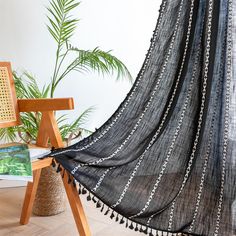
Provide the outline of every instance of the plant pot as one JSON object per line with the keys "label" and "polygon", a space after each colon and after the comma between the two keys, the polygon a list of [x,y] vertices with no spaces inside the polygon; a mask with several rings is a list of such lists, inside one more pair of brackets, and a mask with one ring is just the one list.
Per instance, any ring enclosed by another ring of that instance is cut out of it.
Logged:
{"label": "plant pot", "polygon": [[56,172],[52,167],[49,167],[42,169],[41,176],[40,178],[38,187],[35,200],[34,202],[33,211],[34,214],[40,216],[50,216],[58,214],[64,212],[66,204],[65,203],[65,193],[63,184],[62,179],[60,173],[56,173]]}

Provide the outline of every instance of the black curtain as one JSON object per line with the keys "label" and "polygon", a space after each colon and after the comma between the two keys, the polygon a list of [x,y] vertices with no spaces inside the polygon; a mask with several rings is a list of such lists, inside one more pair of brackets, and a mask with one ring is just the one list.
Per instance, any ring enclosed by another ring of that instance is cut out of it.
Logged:
{"label": "black curtain", "polygon": [[109,120],[93,134],[87,138],[67,148],[53,151],[51,155],[78,181],[84,193],[87,191],[89,201],[91,194],[98,207],[107,214],[125,224],[132,229],[153,235],[162,235],[161,232],[180,233],[195,235],[230,236],[236,234],[235,168],[236,156],[236,89],[235,60],[236,1],[230,0],[163,0],[157,23],[145,61],[129,94]]}

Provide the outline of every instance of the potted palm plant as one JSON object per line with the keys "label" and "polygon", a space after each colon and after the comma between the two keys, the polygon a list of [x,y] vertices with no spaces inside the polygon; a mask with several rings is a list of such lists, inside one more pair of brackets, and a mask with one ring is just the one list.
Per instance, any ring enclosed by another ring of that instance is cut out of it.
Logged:
{"label": "potted palm plant", "polygon": [[[103,51],[97,47],[91,50],[84,50],[70,44],[70,40],[76,29],[79,19],[72,15],[73,10],[79,6],[80,2],[77,0],[51,0],[47,9],[47,15],[48,21],[47,28],[57,47],[55,54],[55,63],[50,81],[41,89],[39,87],[35,78],[30,73],[26,72],[19,76],[16,72],[14,75],[17,94],[19,98],[44,98],[49,97],[53,98],[59,84],[65,81],[69,76],[72,71],[82,72],[91,71],[98,72],[102,74],[117,74],[117,79],[126,78],[131,81],[131,76],[125,65],[109,51]],[[39,215],[51,215],[56,214],[64,210],[63,202],[62,185],[60,177],[49,168],[43,170],[36,197],[34,212]],[[35,141],[41,115],[37,113],[27,113],[22,115],[22,121],[23,125],[19,127],[4,129],[0,129],[0,138],[6,138],[12,141],[19,137],[25,142],[29,143]],[[87,108],[73,123],[67,123],[65,115],[58,117],[58,123],[63,138],[66,142],[73,137],[78,137],[83,132],[90,132],[81,126],[87,119],[93,108]]]}
{"label": "potted palm plant", "polygon": [[[77,0],[51,0],[47,9],[48,13],[47,16],[48,22],[47,27],[50,34],[56,44],[55,61],[53,70],[50,81],[41,89],[38,85],[37,80],[30,73],[25,72],[19,76],[15,71],[14,74],[15,84],[18,98],[45,98],[49,97],[53,98],[59,84],[60,84],[69,77],[70,73],[74,71],[83,72],[93,71],[102,74],[117,74],[117,79],[125,78],[132,82],[132,78],[126,66],[116,57],[109,51],[103,51],[97,47],[91,50],[85,50],[71,45],[70,40],[74,33],[79,19],[72,16],[73,10],[79,6],[80,2]],[[14,141],[19,137],[25,142],[29,143],[34,142],[36,137],[40,118],[40,114],[34,113],[24,114],[22,118],[23,125],[19,127],[4,129],[0,129],[0,138]],[[64,141],[70,140],[72,136],[78,137],[82,133],[90,133],[90,131],[82,127],[91,113],[94,109],[92,106],[81,113],[74,122],[68,123],[65,115],[58,117],[59,127]]]}

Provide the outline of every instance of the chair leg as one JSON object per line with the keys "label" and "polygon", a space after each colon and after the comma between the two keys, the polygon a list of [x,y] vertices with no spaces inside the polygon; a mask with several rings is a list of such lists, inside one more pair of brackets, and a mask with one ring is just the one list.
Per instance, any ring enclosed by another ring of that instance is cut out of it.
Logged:
{"label": "chair leg", "polygon": [[41,169],[36,169],[38,170],[34,170],[33,175],[33,182],[28,182],[26,191],[23,205],[20,220],[20,224],[24,225],[28,223],[32,212],[33,205],[35,198],[38,185],[40,177],[41,171]]}
{"label": "chair leg", "polygon": [[78,194],[77,189],[73,184],[68,184],[68,175],[65,171],[64,179],[63,177],[63,181],[65,188],[66,192],[70,205],[74,218],[77,228],[79,232],[80,236],[91,236],[91,235],[88,223],[85,215],[81,201]]}

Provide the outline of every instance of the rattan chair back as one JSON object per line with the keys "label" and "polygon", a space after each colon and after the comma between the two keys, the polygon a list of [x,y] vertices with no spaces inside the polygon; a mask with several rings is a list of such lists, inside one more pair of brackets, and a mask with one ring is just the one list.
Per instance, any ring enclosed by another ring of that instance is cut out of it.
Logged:
{"label": "rattan chair back", "polygon": [[19,110],[17,102],[16,94],[13,77],[12,75],[11,64],[8,62],[0,62],[0,128],[5,128],[7,127],[16,126],[20,124],[20,119]]}

